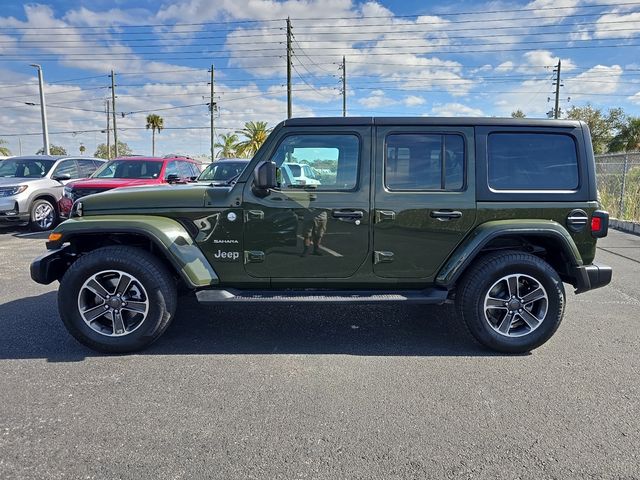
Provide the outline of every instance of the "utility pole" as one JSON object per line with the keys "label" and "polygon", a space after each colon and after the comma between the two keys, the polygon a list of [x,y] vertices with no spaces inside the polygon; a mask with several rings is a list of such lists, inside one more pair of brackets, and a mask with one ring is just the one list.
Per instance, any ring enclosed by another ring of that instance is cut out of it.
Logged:
{"label": "utility pole", "polygon": [[109,160],[111,159],[110,142],[110,105],[108,100],[105,101],[106,107],[106,118],[107,122],[106,131],[106,135],[107,155],[107,159]]}
{"label": "utility pole", "polygon": [[292,47],[291,44],[292,39],[292,35],[291,22],[289,16],[286,21],[287,31],[287,41],[286,45],[287,51],[287,118],[292,118],[292,108],[291,85]]}
{"label": "utility pole", "polygon": [[347,94],[346,85],[346,65],[345,56],[343,56],[342,63],[342,83],[343,105],[343,117],[346,117],[346,98]]}
{"label": "utility pole", "polygon": [[43,74],[41,65],[37,64],[31,64],[30,66],[37,68],[38,74],[41,112],[43,135],[43,148],[45,156],[50,154],[50,148],[48,130],[45,100]]}
{"label": "utility pole", "polygon": [[559,58],[555,71],[556,75],[555,86],[555,102],[554,115],[554,119],[558,119],[560,115],[559,104],[559,95],[561,83],[561,61]]}
{"label": "utility pole", "polygon": [[215,161],[214,150],[215,145],[214,124],[214,120],[216,109],[216,105],[214,99],[214,66],[212,63],[210,72],[211,76],[210,81],[210,102],[209,106],[210,110],[210,142],[211,162]]}
{"label": "utility pole", "polygon": [[115,74],[113,70],[111,70],[111,84],[112,106],[113,125],[114,133],[114,158],[118,158],[118,144],[117,133],[116,120],[115,87]]}

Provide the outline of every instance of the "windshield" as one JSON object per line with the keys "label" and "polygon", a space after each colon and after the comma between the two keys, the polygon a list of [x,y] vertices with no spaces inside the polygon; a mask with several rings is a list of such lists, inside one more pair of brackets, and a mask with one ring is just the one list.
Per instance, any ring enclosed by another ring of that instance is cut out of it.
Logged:
{"label": "windshield", "polygon": [[227,161],[223,162],[214,162],[205,169],[198,179],[200,181],[226,181],[234,177],[242,172],[248,163],[248,161],[242,161],[234,162]]}
{"label": "windshield", "polygon": [[34,178],[43,178],[49,171],[55,162],[54,160],[34,158],[32,159],[8,159],[0,162],[0,177]]}
{"label": "windshield", "polygon": [[97,170],[92,176],[92,178],[110,178],[133,179],[154,179],[159,177],[163,162],[159,161],[127,160],[114,160],[107,163]]}

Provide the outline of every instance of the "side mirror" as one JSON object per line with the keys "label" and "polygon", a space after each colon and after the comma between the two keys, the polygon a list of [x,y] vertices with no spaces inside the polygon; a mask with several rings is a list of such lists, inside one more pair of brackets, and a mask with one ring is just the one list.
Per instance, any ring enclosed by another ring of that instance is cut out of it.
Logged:
{"label": "side mirror", "polygon": [[180,179],[179,175],[177,174],[169,174],[166,178],[167,182],[171,184],[172,183],[177,183]]}
{"label": "side mirror", "polygon": [[266,191],[267,190],[277,187],[277,168],[274,162],[264,161],[258,164],[254,171],[254,184],[257,189]]}
{"label": "side mirror", "polygon": [[54,174],[53,179],[60,182],[70,180],[71,178],[70,174],[61,174],[57,175],[55,175]]}

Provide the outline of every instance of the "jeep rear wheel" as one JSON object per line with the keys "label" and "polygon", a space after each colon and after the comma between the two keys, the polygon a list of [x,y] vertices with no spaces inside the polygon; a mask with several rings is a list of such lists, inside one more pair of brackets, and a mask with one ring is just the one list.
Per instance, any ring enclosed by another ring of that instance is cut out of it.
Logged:
{"label": "jeep rear wheel", "polygon": [[513,251],[488,254],[480,259],[470,267],[459,286],[456,298],[457,310],[474,338],[485,346],[501,352],[514,353],[522,353],[535,349],[547,341],[555,332],[559,326],[563,317],[565,298],[563,285],[557,273],[548,263],[536,256],[526,253]]}
{"label": "jeep rear wheel", "polygon": [[123,246],[111,246],[98,249],[84,255],[71,266],[62,279],[58,296],[58,303],[60,315],[67,329],[77,340],[93,349],[105,352],[118,353],[130,352],[142,349],[157,339],[169,326],[175,311],[177,300],[176,287],[168,271],[159,260],[144,250]]}

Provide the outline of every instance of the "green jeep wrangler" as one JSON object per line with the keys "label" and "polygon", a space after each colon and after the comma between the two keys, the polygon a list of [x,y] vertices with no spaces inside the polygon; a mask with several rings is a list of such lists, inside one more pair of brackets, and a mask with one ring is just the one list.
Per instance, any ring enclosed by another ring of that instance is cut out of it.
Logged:
{"label": "green jeep wrangler", "polygon": [[[564,282],[572,285],[578,294],[610,283],[612,268],[594,263],[597,238],[607,236],[609,213],[599,210],[592,147],[588,129],[583,122],[486,118],[318,118],[287,120],[278,125],[242,173],[222,184],[200,182],[184,186],[127,188],[85,197],[74,203],[71,218],[54,229],[47,244],[48,252],[31,263],[31,277],[44,285],[59,279],[58,308],[66,328],[81,343],[104,352],[131,352],[149,345],[166,330],[177,310],[178,289],[194,292],[199,302],[209,304],[264,302],[305,302],[350,303],[405,302],[428,304],[455,302],[457,314],[480,344],[501,352],[522,353],[544,344],[558,328],[565,308]],[[309,166],[304,176],[296,176],[286,165]]]}

